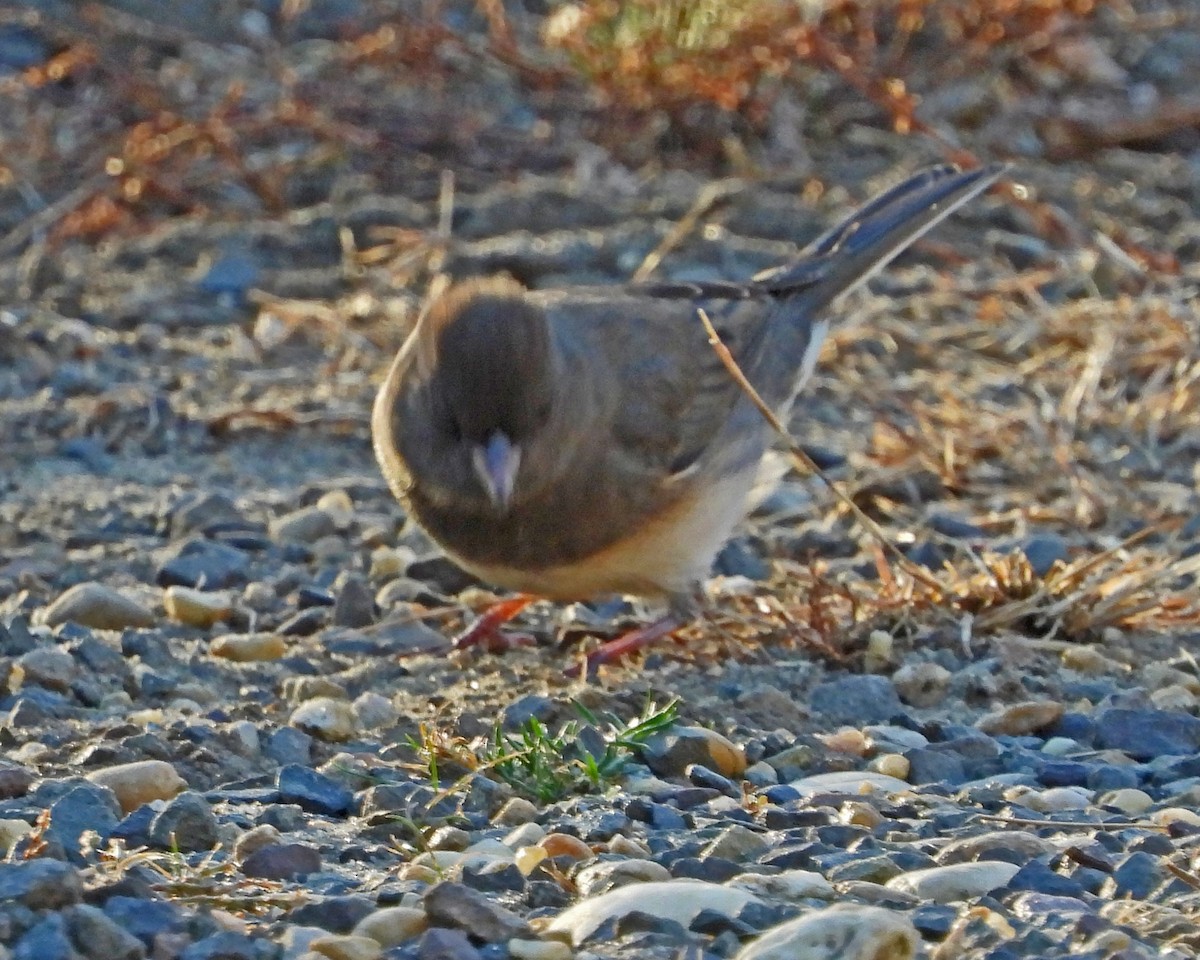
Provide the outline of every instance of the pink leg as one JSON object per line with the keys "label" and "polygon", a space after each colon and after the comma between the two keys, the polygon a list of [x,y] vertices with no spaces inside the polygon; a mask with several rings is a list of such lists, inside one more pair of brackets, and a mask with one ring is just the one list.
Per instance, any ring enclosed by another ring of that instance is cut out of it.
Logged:
{"label": "pink leg", "polygon": [[534,597],[522,594],[496,603],[491,606],[452,640],[452,647],[457,650],[478,646],[482,646],[489,651],[498,652],[515,646],[526,645],[528,638],[508,637],[500,632],[500,628],[511,620],[533,601]]}
{"label": "pink leg", "polygon": [[[600,664],[614,662],[649,645],[673,633],[682,627],[686,621],[673,613],[669,613],[653,621],[632,630],[600,646],[586,657],[587,672],[590,676]],[[581,673],[580,665],[576,664],[565,671],[568,676],[575,677]]]}

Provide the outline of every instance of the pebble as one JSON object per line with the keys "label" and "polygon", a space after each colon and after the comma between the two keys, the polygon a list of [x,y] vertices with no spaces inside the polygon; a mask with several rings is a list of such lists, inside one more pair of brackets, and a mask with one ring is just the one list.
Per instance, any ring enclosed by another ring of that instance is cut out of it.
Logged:
{"label": "pebble", "polygon": [[103,584],[95,582],[84,582],[69,588],[43,611],[43,622],[52,627],[71,622],[94,629],[103,630],[120,630],[128,628],[141,628],[153,626],[156,621],[154,615],[140,603]]}
{"label": "pebble", "polygon": [[324,537],[337,533],[339,528],[336,518],[329,512],[318,506],[301,508],[274,519],[269,525],[268,531],[272,539],[278,542],[289,542],[310,544]]}
{"label": "pebble", "polygon": [[423,932],[428,925],[425,911],[416,907],[392,906],[375,910],[360,920],[353,929],[354,935],[368,937],[380,944],[384,948],[390,948],[409,941]]}
{"label": "pebble", "polygon": [[86,775],[87,780],[112,791],[124,813],[129,813],[144,804],[157,800],[168,800],[187,788],[187,784],[170,763],[163,760],[141,760],[96,770]]}
{"label": "pebble", "polygon": [[399,718],[399,712],[391,700],[373,691],[366,691],[353,700],[352,706],[358,728],[364,730],[375,730],[389,727],[395,724]]}
{"label": "pebble", "polygon": [[567,944],[559,941],[551,940],[525,940],[514,938],[507,943],[508,952],[516,960],[571,960],[573,952]]}
{"label": "pebble", "polygon": [[640,751],[642,759],[657,774],[665,777],[682,776],[691,764],[700,764],[710,768],[725,778],[738,778],[745,772],[747,763],[744,751],[723,735],[703,727],[675,726],[665,733],[655,735],[643,743]]}
{"label": "pebble", "polygon": [[672,874],[666,867],[652,860],[631,858],[622,860],[605,860],[589,864],[578,871],[574,876],[575,884],[583,896],[590,896],[606,892],[615,888],[631,884],[642,884],[670,880]]}
{"label": "pebble", "polygon": [[909,783],[894,777],[869,771],[838,771],[822,774],[817,774],[792,781],[788,786],[803,796],[825,793],[844,794],[862,794],[876,792],[888,794],[904,792],[911,789]]}
{"label": "pebble", "polygon": [[9,673],[8,682],[11,689],[17,690],[27,686],[37,686],[60,692],[67,692],[79,672],[74,658],[64,650],[53,647],[38,647],[18,657]]}
{"label": "pebble", "polygon": [[812,691],[809,698],[809,707],[829,722],[840,724],[860,724],[883,723],[904,712],[895,686],[890,678],[874,675],[850,675],[819,684]]}
{"label": "pebble", "polygon": [[375,605],[374,593],[362,577],[350,576],[345,579],[337,594],[332,617],[334,625],[356,628],[366,627],[375,622],[377,615]]}
{"label": "pebble", "polygon": [[1056,563],[1068,561],[1070,555],[1069,546],[1065,538],[1056,534],[1039,534],[1027,538],[1021,547],[1034,573],[1039,577],[1043,577],[1050,573]]}
{"label": "pebble", "polygon": [[736,917],[747,905],[760,901],[745,890],[698,880],[681,879],[664,882],[648,882],[625,886],[594,897],[590,897],[562,912],[547,925],[546,932],[551,936],[563,935],[577,947],[592,937],[601,926],[617,921],[633,912],[646,913],[661,921],[673,921],[687,928],[701,911],[711,911],[730,918]]}
{"label": "pebble", "polygon": [[234,662],[243,663],[276,660],[284,656],[287,651],[287,642],[279,633],[253,633],[251,634],[229,634],[216,637],[209,643],[208,652],[213,656]]}
{"label": "pebble", "polygon": [[907,664],[899,668],[892,676],[893,686],[900,700],[909,705],[921,708],[934,707],[941,703],[947,695],[953,676],[949,670],[939,664],[929,661],[925,661],[914,664]]}
{"label": "pebble", "polygon": [[473,946],[467,934],[459,930],[434,927],[425,931],[420,941],[417,953],[418,960],[484,960],[484,954]]}
{"label": "pebble", "polygon": [[944,904],[979,897],[1008,884],[1019,869],[1018,865],[998,860],[982,860],[966,863],[958,863],[911,871],[892,878],[885,884],[888,888],[911,894],[921,900]]}
{"label": "pebble", "polygon": [[164,587],[176,585],[206,590],[219,590],[244,582],[250,561],[249,555],[238,548],[201,537],[187,540],[168,549],[156,572],[155,582]]}
{"label": "pebble", "polygon": [[331,778],[311,769],[294,763],[283,766],[277,774],[276,785],[283,803],[294,803],[310,812],[335,816],[346,814],[354,804],[354,793]]}
{"label": "pebble", "polygon": [[1091,806],[1092,796],[1090,792],[1071,787],[1060,787],[1037,791],[1031,791],[1020,796],[1020,803],[1037,812],[1050,813],[1077,810],[1086,810]]}
{"label": "pebble", "polygon": [[62,908],[78,902],[82,899],[83,886],[78,872],[74,867],[61,861],[50,859],[30,859],[32,860],[0,861],[0,904],[17,903],[32,910],[50,910]]}
{"label": "pebble", "polygon": [[293,711],[288,721],[290,725],[320,740],[327,742],[343,742],[351,739],[358,733],[358,720],[353,705],[344,700],[327,697],[318,697],[302,703]]}
{"label": "pebble", "polygon": [[734,879],[731,884],[764,899],[770,898],[799,903],[811,898],[818,899],[834,899],[837,894],[832,884],[820,874],[812,871],[793,869],[771,874],[745,873]]}
{"label": "pebble", "polygon": [[102,910],[95,906],[80,903],[68,908],[63,915],[68,936],[88,960],[141,960],[145,955],[145,948],[138,938],[118,925]]}
{"label": "pebble", "polygon": [[1200,751],[1200,719],[1189,714],[1167,711],[1111,708],[1099,712],[1096,717],[1096,741],[1099,748],[1120,750],[1137,760],[1149,760],[1159,756],[1190,756]]}
{"label": "pebble", "polygon": [[163,602],[167,615],[172,619],[188,625],[206,629],[220,622],[230,619],[234,612],[231,598],[227,593],[216,591],[203,591],[181,586],[171,586],[164,589]]}
{"label": "pebble", "polygon": [[902,915],[878,907],[839,904],[816,911],[775,926],[736,954],[736,960],[911,960],[915,955],[921,940],[913,924]]}
{"label": "pebble", "polygon": [[217,820],[208,802],[198,793],[186,790],[167,802],[150,824],[149,839],[151,845],[164,850],[178,849],[185,852],[207,850],[216,845],[218,838]]}
{"label": "pebble", "polygon": [[568,834],[557,832],[545,835],[537,844],[550,858],[565,857],[575,861],[583,861],[592,859],[595,855],[591,847],[579,838]]}
{"label": "pebble", "polygon": [[426,891],[422,899],[426,914],[431,924],[456,928],[470,932],[471,936],[487,943],[504,942],[514,938],[531,939],[533,932],[527,921],[475,890],[461,883],[441,882]]}
{"label": "pebble", "polygon": [[1064,714],[1064,707],[1062,703],[1051,701],[1027,701],[1004,707],[979,719],[975,725],[982,731],[990,735],[1003,735],[1018,736],[1034,734],[1056,723]]}
{"label": "pebble", "polygon": [[310,950],[317,955],[328,960],[376,960],[383,955],[383,947],[372,938],[349,935],[337,935],[335,936],[324,936],[314,940],[309,945]]}

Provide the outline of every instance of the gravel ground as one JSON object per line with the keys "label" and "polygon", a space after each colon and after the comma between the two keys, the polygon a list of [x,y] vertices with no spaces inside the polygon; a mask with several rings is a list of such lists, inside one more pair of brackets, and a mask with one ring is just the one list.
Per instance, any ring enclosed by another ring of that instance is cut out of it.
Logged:
{"label": "gravel ground", "polygon": [[[535,606],[516,625],[534,644],[501,654],[452,654],[448,638],[492,598],[404,520],[373,464],[367,422],[373,392],[435,276],[508,271],[530,285],[626,280],[661,246],[660,277],[729,280],[777,262],[870,192],[940,155],[925,141],[892,133],[873,107],[828,82],[779,98],[768,125],[716,160],[650,123],[617,143],[578,89],[551,87],[484,50],[485,20],[473,4],[445,4],[437,57],[407,45],[373,60],[361,38],[390,12],[386,3],[314,2],[287,19],[268,3],[126,3],[100,8],[45,2],[0,11],[0,458],[0,848],[0,960],[454,958],[1193,958],[1200,950],[1200,612],[1198,608],[1200,401],[1200,144],[1192,96],[1200,77],[1200,5],[1189,2],[1099,16],[1050,56],[1010,55],[953,77],[935,52],[913,57],[924,119],[987,158],[1013,159],[1019,194],[992,193],[943,226],[850,305],[791,428],[842,493],[793,469],[717,560],[707,618],[640,659],[581,682],[564,675],[583,649],[647,616],[637,601]],[[213,144],[218,114],[245,162],[214,149],[147,164],[139,202],[117,202],[101,170],[140,116]],[[671,705],[678,718],[663,730],[631,732],[596,786],[567,763],[608,750],[614,730]],[[89,47],[60,83],[28,72]],[[519,775],[525,734],[554,769]],[[541,15],[509,5],[527,46]],[[875,521],[897,552],[883,549],[846,502]],[[182,132],[155,97],[197,123]]]}

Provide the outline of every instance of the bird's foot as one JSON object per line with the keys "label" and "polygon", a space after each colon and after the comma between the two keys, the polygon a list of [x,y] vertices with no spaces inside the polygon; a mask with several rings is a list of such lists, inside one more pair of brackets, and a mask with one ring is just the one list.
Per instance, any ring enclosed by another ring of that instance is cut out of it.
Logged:
{"label": "bird's foot", "polygon": [[587,655],[582,664],[577,663],[564,672],[570,677],[578,677],[586,669],[587,675],[592,676],[601,664],[611,663],[621,659],[673,633],[682,627],[686,621],[675,614],[670,613],[605,643]]}
{"label": "bird's foot", "polygon": [[501,627],[510,621],[532,602],[533,598],[524,594],[494,603],[452,640],[452,649],[459,650],[475,647],[480,647],[489,652],[498,653],[518,647],[534,645],[536,641],[531,635],[501,632]]}

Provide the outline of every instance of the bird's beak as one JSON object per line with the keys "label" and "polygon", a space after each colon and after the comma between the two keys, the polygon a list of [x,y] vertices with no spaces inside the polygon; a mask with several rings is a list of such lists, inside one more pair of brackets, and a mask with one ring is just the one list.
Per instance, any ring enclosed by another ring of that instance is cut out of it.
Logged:
{"label": "bird's beak", "polygon": [[475,447],[473,454],[473,465],[493,504],[501,511],[507,510],[511,502],[521,457],[520,447],[514,445],[504,433],[498,431],[491,434],[486,443]]}

